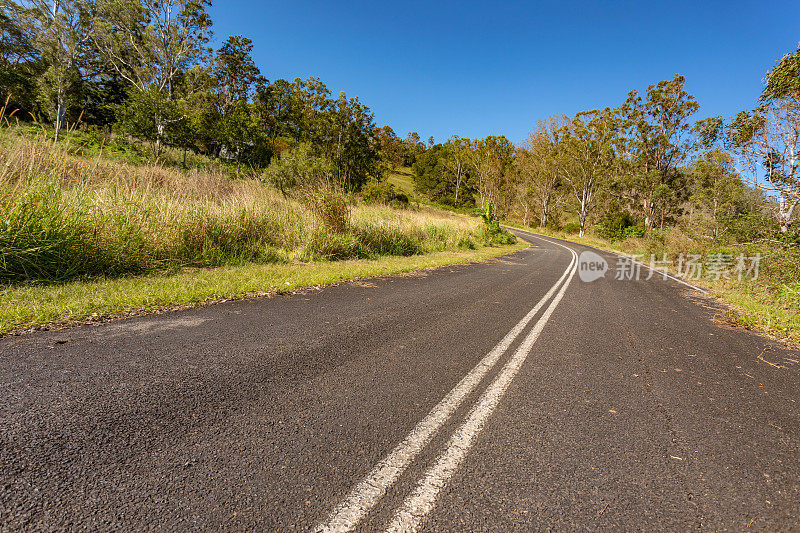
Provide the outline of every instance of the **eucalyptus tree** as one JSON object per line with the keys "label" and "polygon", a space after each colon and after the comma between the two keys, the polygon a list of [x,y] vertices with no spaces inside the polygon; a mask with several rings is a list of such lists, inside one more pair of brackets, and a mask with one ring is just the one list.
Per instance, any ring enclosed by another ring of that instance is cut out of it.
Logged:
{"label": "eucalyptus tree", "polygon": [[212,65],[212,72],[216,80],[219,105],[222,116],[226,110],[239,101],[250,102],[255,92],[256,84],[263,81],[261,74],[252,57],[253,44],[252,39],[239,35],[229,37],[216,53]]}
{"label": "eucalyptus tree", "polygon": [[777,196],[779,203],[778,214],[781,232],[788,232],[794,212],[800,202],[800,174],[798,170],[798,158],[800,154],[800,48],[795,52],[786,54],[767,74],[764,80],[765,86],[760,97],[760,105],[754,110],[740,112],[733,120],[728,130],[727,139],[744,161],[752,174],[754,184],[769,194]]}
{"label": "eucalyptus tree", "polygon": [[527,202],[532,199],[539,214],[539,221],[540,227],[546,227],[551,212],[562,202],[564,190],[562,174],[559,169],[563,155],[562,137],[567,121],[566,117],[555,116],[539,122],[523,144],[522,150],[518,150],[515,161],[519,170],[521,198],[522,206],[527,218],[528,207]]}
{"label": "eucalyptus tree", "polygon": [[468,176],[469,152],[470,148],[468,140],[455,135],[449,139],[445,145],[446,149],[446,156],[444,160],[444,164],[453,179],[454,199],[454,205],[458,207],[465,180]]}
{"label": "eucalyptus tree", "polygon": [[240,35],[229,37],[216,53],[213,60],[211,70],[215,83],[216,109],[219,116],[219,123],[215,129],[217,142],[237,162],[237,176],[240,170],[243,155],[248,151],[252,156],[257,150],[261,134],[257,119],[251,108],[251,103],[257,84],[265,84],[264,80],[252,57],[253,41]]}
{"label": "eucalyptus tree", "polygon": [[334,162],[338,184],[348,190],[359,190],[371,178],[380,176],[382,169],[373,112],[356,97],[349,98],[342,91],[339,96],[332,104],[329,112],[321,115],[319,137],[323,140],[322,144],[325,155]]}
{"label": "eucalyptus tree", "polygon": [[53,121],[56,141],[66,121],[69,99],[73,99],[82,79],[80,63],[88,48],[87,44],[91,36],[89,20],[89,11],[90,3],[86,0],[29,0],[18,3],[9,1],[10,13],[15,12],[20,16],[24,31],[31,36],[31,43],[39,53],[45,69],[38,79],[38,97]]}
{"label": "eucalyptus tree", "polygon": [[735,168],[733,159],[730,154],[719,150],[710,150],[692,162],[689,171],[692,181],[692,191],[691,202],[706,212],[711,221],[711,229],[713,238],[718,238],[723,228],[723,221],[740,214],[749,208],[749,202],[751,195]]}
{"label": "eucalyptus tree", "polygon": [[310,77],[306,79],[297,78],[290,84],[291,98],[289,120],[286,125],[288,132],[296,142],[309,142],[317,146],[322,145],[330,123],[332,110],[335,104],[330,97],[333,92],[317,77]]}
{"label": "eucalyptus tree", "polygon": [[489,136],[480,140],[472,140],[468,156],[476,187],[478,191],[482,205],[491,204],[496,206],[501,213],[507,214],[512,193],[510,180],[515,149],[513,143],[504,136]]}
{"label": "eucalyptus tree", "polygon": [[447,149],[444,144],[438,144],[421,152],[415,159],[411,167],[416,191],[434,201],[446,204],[451,204],[455,193],[452,189],[452,181],[449,177],[449,170],[446,163],[448,158]]}
{"label": "eucalyptus tree", "polygon": [[[181,74],[206,59],[209,51],[206,46],[211,36],[211,19],[206,10],[210,5],[210,0],[97,0],[93,6],[91,41],[104,62],[141,95],[140,99],[153,106],[150,112],[142,108],[152,122],[155,133],[154,150],[157,156],[166,134],[166,129],[173,121],[170,117],[176,84]],[[170,110],[167,114],[161,113],[165,109]]]}
{"label": "eucalyptus tree", "polygon": [[284,79],[279,79],[271,83],[261,84],[256,84],[255,108],[261,127],[269,141],[272,157],[279,155],[279,150],[277,146],[277,141],[279,137],[290,134],[292,119],[294,95],[291,83]]}
{"label": "eucalyptus tree", "polygon": [[599,190],[610,182],[613,174],[616,156],[615,147],[619,139],[619,122],[613,110],[607,109],[581,112],[567,122],[559,129],[563,151],[563,155],[558,166],[561,176],[572,192],[578,206],[580,237],[585,234],[587,220],[596,206]]}
{"label": "eucalyptus tree", "polygon": [[662,221],[681,199],[683,178],[679,169],[695,146],[690,118],[700,107],[694,97],[685,90],[685,77],[676,74],[671,80],[663,80],[648,87],[645,101],[633,90],[618,111],[623,120],[625,144],[619,148],[625,159],[628,178],[627,188],[634,208],[643,214],[646,229],[651,229],[660,215]]}

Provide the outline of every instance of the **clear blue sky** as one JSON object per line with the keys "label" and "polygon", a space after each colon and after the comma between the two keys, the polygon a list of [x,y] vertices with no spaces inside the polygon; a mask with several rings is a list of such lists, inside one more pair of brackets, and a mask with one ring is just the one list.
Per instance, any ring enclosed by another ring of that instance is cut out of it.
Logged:
{"label": "clear blue sky", "polygon": [[800,36],[800,2],[626,1],[569,2],[449,1],[418,2],[285,0],[280,2],[217,1],[211,11],[215,24],[215,45],[234,33],[253,38],[255,61],[268,79],[319,76],[335,94],[342,90],[371,107],[378,125],[388,124],[401,136],[417,130],[424,140],[433,135],[439,142],[454,134],[471,137],[504,134],[517,143],[523,140],[538,120],[554,114],[572,114],[581,110],[618,105],[632,88],[644,92],[648,84],[682,73],[687,79],[687,89],[698,98],[702,108],[697,116],[726,115],[754,106],[764,73],[785,53],[796,50]]}

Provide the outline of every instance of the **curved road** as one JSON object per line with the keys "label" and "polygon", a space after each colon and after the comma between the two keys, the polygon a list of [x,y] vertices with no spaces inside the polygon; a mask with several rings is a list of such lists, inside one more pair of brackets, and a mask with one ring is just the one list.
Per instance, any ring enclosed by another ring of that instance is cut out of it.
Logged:
{"label": "curved road", "polygon": [[[577,275],[577,255],[587,248],[521,233],[532,247],[487,263],[442,268],[414,275],[381,278],[286,296],[223,303],[209,307],[85,327],[0,339],[0,530],[359,530],[424,531],[575,530],[783,530],[800,528],[800,355],[764,338],[725,326],[715,301],[674,280],[614,281],[611,273],[588,284]],[[600,253],[613,267],[616,257]]]}

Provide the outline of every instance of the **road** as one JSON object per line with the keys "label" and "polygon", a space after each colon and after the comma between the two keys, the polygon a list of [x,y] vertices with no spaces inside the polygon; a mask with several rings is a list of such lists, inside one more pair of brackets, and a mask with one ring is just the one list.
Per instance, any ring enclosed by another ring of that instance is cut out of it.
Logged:
{"label": "road", "polygon": [[[532,247],[493,261],[344,284],[316,291],[241,301],[105,324],[0,339],[0,526],[4,530],[356,530],[360,531],[643,530],[786,530],[800,527],[800,354],[763,337],[724,325],[719,304],[673,279],[614,280],[611,274],[588,284],[576,274],[576,255],[587,248],[521,233]],[[612,266],[617,258],[600,253]]]}

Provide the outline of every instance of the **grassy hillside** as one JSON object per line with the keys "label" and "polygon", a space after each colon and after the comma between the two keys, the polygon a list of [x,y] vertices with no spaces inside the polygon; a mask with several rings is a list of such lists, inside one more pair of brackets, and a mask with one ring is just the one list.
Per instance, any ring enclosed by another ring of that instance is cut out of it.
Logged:
{"label": "grassy hillside", "polygon": [[[298,280],[296,265],[330,265],[305,278],[311,285],[386,271],[379,258],[434,255],[439,263],[452,262],[454,256],[466,261],[488,255],[479,249],[491,246],[493,237],[477,219],[453,216],[433,209],[403,210],[361,205],[356,198],[323,189],[287,198],[255,178],[233,179],[218,168],[186,170],[134,160],[130,153],[108,156],[101,147],[81,156],[72,145],[7,132],[0,137],[0,287],[4,303],[0,312],[0,330],[66,319],[79,319],[97,312],[115,313],[166,305],[189,303],[298,286],[293,280],[281,287],[280,273]],[[190,278],[206,280],[175,291],[170,279],[192,271]],[[234,282],[232,272],[248,276],[249,283]],[[416,263],[410,261],[392,267],[401,271]],[[104,301],[92,296],[103,286]],[[352,260],[368,260],[355,268]],[[124,295],[126,290],[135,290],[138,295]],[[499,254],[508,247],[491,249]]]}
{"label": "grassy hillside", "polygon": [[414,188],[414,182],[412,172],[409,167],[399,167],[388,175],[387,180],[390,184],[394,185],[399,191],[404,193],[410,197],[416,196]]}

